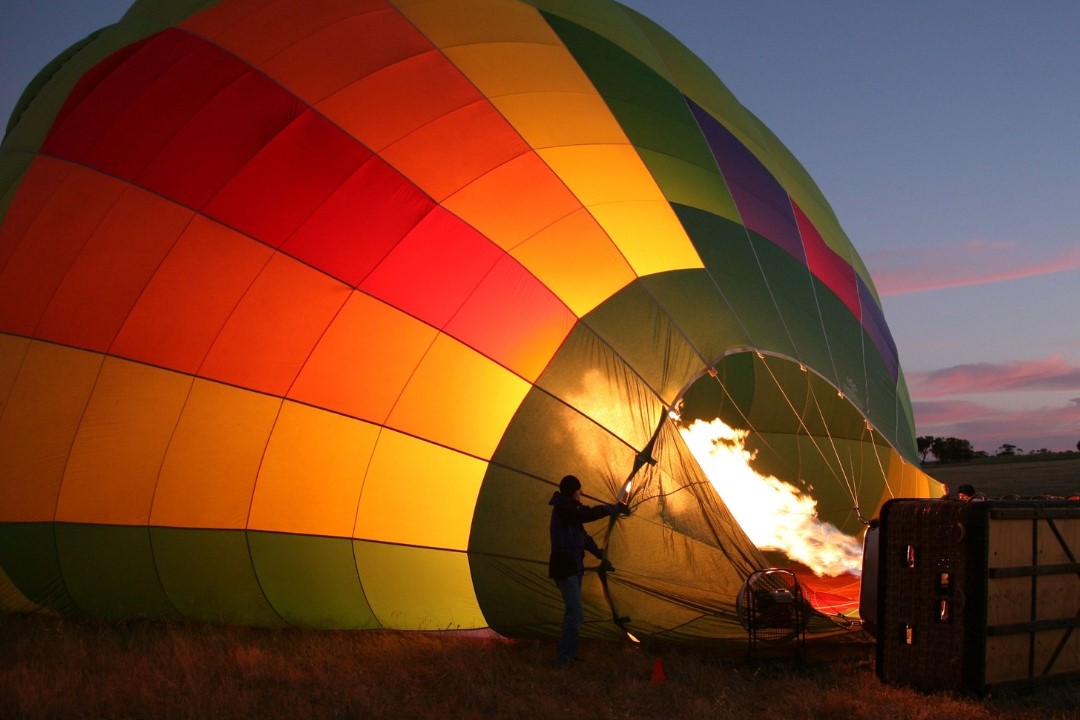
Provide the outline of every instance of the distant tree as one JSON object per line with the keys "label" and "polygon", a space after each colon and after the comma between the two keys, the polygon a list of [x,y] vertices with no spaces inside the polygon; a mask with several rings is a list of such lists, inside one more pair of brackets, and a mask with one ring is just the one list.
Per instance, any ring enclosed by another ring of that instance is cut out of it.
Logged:
{"label": "distant tree", "polygon": [[1019,450],[1016,445],[1006,443],[1001,445],[998,450],[997,455],[1000,456],[1012,456],[1017,454]]}
{"label": "distant tree", "polygon": [[931,446],[931,451],[940,462],[945,463],[968,461],[974,458],[975,452],[969,440],[949,437],[947,438],[935,438]]}
{"label": "distant tree", "polygon": [[1080,441],[1078,441],[1076,446],[1078,451],[1080,451]]}
{"label": "distant tree", "polygon": [[[916,438],[917,444],[917,450],[921,457],[921,461],[925,463],[927,454],[931,452],[933,443],[937,438],[930,436],[920,436]],[[1080,442],[1078,442],[1078,449],[1080,449]]]}

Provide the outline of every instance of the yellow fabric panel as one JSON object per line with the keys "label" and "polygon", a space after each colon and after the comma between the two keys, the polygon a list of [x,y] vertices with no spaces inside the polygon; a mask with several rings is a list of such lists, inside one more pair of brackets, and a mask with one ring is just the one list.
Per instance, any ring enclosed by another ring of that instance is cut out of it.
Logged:
{"label": "yellow fabric panel", "polygon": [[670,202],[700,209],[741,224],[741,219],[724,179],[715,166],[707,169],[672,156],[642,148],[637,148],[644,161],[656,177],[662,177],[666,179],[663,189]]}
{"label": "yellow fabric panel", "polygon": [[702,263],[680,223],[635,150],[631,145],[593,145],[544,149],[538,152],[581,201],[591,211],[639,276],[671,270],[702,267]]}
{"label": "yellow fabric panel", "polygon": [[74,441],[57,504],[57,521],[134,525],[148,525],[153,494],[165,453],[192,384],[192,377],[107,356]]}
{"label": "yellow fabric panel", "polygon": [[416,438],[387,430],[380,436],[365,479],[356,519],[355,537],[383,542],[460,550],[467,550],[474,508],[487,466],[483,461]]}
{"label": "yellow fabric panel", "polygon": [[352,535],[363,478],[379,431],[378,426],[292,402],[285,402],[269,443],[253,496],[249,528],[254,529],[348,538]]}
{"label": "yellow fabric panel", "polygon": [[0,413],[0,521],[23,522],[52,521],[71,444],[102,364],[102,355],[37,341],[31,341],[0,334],[0,351],[6,360],[9,356],[25,357]]}
{"label": "yellow fabric panel", "polygon": [[525,3],[509,3],[504,0],[439,0],[420,2],[397,2],[390,0],[405,16],[438,46],[444,48],[486,42],[534,42],[550,44],[560,44],[558,38],[536,10]]}
{"label": "yellow fabric panel", "polygon": [[586,144],[626,144],[628,140],[624,132],[612,115],[603,99],[597,94],[557,92],[536,92],[501,96],[492,100],[493,104],[532,148],[542,148]]}
{"label": "yellow fabric panel", "polygon": [[196,379],[165,457],[151,512],[151,524],[168,527],[242,529],[246,527],[255,480],[281,400],[270,396],[201,379]]}
{"label": "yellow fabric panel", "polygon": [[639,277],[673,270],[702,268],[703,264],[667,202],[652,202],[646,201],[597,206],[591,209],[598,222],[614,240]]}
{"label": "yellow fabric panel", "polygon": [[486,97],[493,98],[526,92],[571,92],[595,94],[595,89],[576,61],[562,45],[546,45],[530,43],[491,43],[450,48],[445,50],[447,56],[479,89]]}
{"label": "yellow fabric panel", "polygon": [[[566,187],[534,153],[528,152],[495,168],[450,197],[443,203],[445,207],[504,249],[511,249],[530,236],[579,209],[581,205]],[[522,192],[522,188],[528,188],[528,192]]]}
{"label": "yellow fabric panel", "polygon": [[377,152],[437,118],[481,99],[478,92],[439,51],[430,51],[391,65],[353,83],[318,104],[317,109],[341,128]]}
{"label": "yellow fabric panel", "polygon": [[664,199],[653,177],[632,145],[626,143],[619,145],[581,145],[538,150],[539,154],[574,193],[584,205],[589,206],[622,201],[655,201]]}
{"label": "yellow fabric panel", "polygon": [[582,317],[635,278],[633,270],[593,216],[586,209],[581,209],[549,226],[513,249],[512,255],[568,306],[577,317]]}
{"label": "yellow fabric panel", "polygon": [[530,384],[463,344],[445,335],[440,335],[406,387],[386,424],[394,428],[485,459],[490,459],[508,423],[529,390]]}
{"label": "yellow fabric panel", "polygon": [[467,554],[459,552],[408,547],[356,541],[356,561],[366,597],[374,614],[384,628],[402,630],[428,630],[467,629],[488,627],[476,598]]}
{"label": "yellow fabric panel", "polygon": [[289,393],[290,398],[378,423],[384,422],[416,366],[437,336],[437,330],[370,296],[357,292],[352,295],[316,346]]}

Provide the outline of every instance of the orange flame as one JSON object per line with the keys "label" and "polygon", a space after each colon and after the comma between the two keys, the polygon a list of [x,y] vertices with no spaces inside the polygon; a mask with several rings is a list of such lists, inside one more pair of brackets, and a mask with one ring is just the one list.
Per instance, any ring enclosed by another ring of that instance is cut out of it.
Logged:
{"label": "orange flame", "polygon": [[862,547],[860,541],[844,533],[835,526],[818,518],[816,500],[776,477],[759,475],[749,465],[755,456],[745,448],[746,430],[736,430],[717,419],[710,422],[699,420],[679,430],[688,446],[734,517],[750,539],[759,549],[781,551],[791,559],[808,567],[818,576],[862,575]]}

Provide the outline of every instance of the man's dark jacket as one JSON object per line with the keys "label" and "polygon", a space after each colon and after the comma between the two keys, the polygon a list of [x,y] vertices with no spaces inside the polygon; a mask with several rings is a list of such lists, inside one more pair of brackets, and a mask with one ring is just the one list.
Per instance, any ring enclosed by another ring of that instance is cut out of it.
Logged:
{"label": "man's dark jacket", "polygon": [[549,563],[549,577],[557,579],[584,574],[584,553],[586,549],[598,558],[602,558],[602,552],[584,528],[583,524],[610,516],[616,511],[614,506],[602,505],[590,507],[582,505],[571,496],[564,495],[560,492],[555,492],[549,503],[552,507],[550,526],[551,552]]}

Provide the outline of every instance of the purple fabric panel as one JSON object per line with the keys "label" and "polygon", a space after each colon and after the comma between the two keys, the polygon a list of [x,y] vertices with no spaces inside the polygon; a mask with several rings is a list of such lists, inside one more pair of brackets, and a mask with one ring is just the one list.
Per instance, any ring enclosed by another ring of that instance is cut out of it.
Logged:
{"label": "purple fabric panel", "polygon": [[796,222],[787,193],[769,172],[738,139],[692,100],[686,98],[734,199],[745,226],[783,249],[805,265],[807,261]]}
{"label": "purple fabric panel", "polygon": [[872,295],[861,277],[856,274],[856,278],[862,313],[862,323],[876,348],[893,381],[898,379],[899,369],[898,352],[894,341],[888,328],[882,311],[874,301]]}

